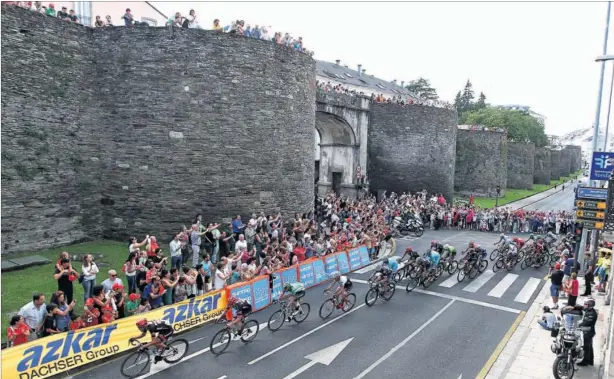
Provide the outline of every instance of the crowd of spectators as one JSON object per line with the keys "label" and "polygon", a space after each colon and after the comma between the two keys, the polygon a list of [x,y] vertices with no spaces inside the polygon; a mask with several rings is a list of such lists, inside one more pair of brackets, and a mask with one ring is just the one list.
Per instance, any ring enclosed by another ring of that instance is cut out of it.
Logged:
{"label": "crowd of spectators", "polygon": [[[388,97],[383,94],[379,94],[371,93],[371,99],[373,102],[399,105],[403,106],[408,105],[415,105],[430,106],[440,108],[455,109],[454,105],[445,101],[435,100],[423,100],[410,98],[409,96],[404,97],[400,95]],[[344,95],[354,96],[358,95],[367,96],[363,91],[359,92],[355,90],[352,90],[340,84],[331,83],[330,81],[326,82],[317,80],[316,83],[317,89],[324,92],[329,93],[346,94]]]}

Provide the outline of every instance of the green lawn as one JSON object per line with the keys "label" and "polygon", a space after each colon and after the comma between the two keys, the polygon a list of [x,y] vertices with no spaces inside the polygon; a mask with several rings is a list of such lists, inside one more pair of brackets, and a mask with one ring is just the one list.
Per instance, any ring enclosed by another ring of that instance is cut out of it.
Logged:
{"label": "green lawn", "polygon": [[[499,198],[498,203],[500,206],[542,192],[554,187],[555,185],[559,185],[573,178],[577,177],[582,171],[582,170],[577,171],[579,172],[573,173],[566,177],[562,177],[557,180],[552,180],[549,185],[534,184],[531,190],[521,189],[505,189],[505,196]],[[475,205],[484,208],[494,208],[496,203],[496,198],[479,197],[475,197]]]}
{"label": "green lawn", "polygon": [[[0,317],[2,341],[6,341],[6,332],[11,316],[19,311],[21,307],[31,300],[32,293],[38,291],[45,293],[47,303],[52,293],[57,289],[57,282],[53,279],[54,265],[62,251],[68,251],[71,255],[89,253],[94,254],[96,263],[101,265],[100,272],[97,276],[97,284],[101,283],[107,276],[106,272],[112,268],[119,271],[128,255],[128,247],[126,243],[111,241],[97,241],[72,245],[54,249],[37,252],[28,252],[12,255],[12,258],[16,257],[34,255],[41,255],[50,259],[52,263],[42,266],[32,267],[24,270],[2,273],[1,278],[1,304],[2,312]],[[76,313],[80,313],[83,305],[83,287],[75,280],[74,285],[74,297],[77,303]],[[80,272],[81,266],[80,262],[73,262],[74,269]],[[99,258],[99,254],[103,254],[103,258]]]}

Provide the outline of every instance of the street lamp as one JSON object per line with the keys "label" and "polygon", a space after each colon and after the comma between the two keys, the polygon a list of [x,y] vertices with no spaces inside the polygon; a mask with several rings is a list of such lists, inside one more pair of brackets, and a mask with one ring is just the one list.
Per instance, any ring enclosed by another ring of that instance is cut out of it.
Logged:
{"label": "street lamp", "polygon": [[602,62],[607,61],[614,60],[614,55],[600,55],[602,56],[598,56],[595,60],[595,62]]}

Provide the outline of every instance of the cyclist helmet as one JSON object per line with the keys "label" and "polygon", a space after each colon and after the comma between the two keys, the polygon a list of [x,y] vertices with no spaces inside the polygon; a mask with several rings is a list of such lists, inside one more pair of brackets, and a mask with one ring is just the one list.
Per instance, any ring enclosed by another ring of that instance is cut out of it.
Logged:
{"label": "cyclist helmet", "polygon": [[411,253],[412,251],[413,253],[413,248],[410,246],[406,248],[405,252]]}
{"label": "cyclist helmet", "polygon": [[468,245],[469,248],[474,248],[475,244],[473,241],[470,241]]}
{"label": "cyclist helmet", "polygon": [[238,301],[238,299],[236,297],[232,296],[230,297],[229,297],[227,302],[229,303],[227,304],[231,306],[237,303]]}
{"label": "cyclist helmet", "polygon": [[148,320],[144,318],[137,321],[136,325],[138,329],[142,331],[147,326],[148,322]]}
{"label": "cyclist helmet", "polygon": [[283,288],[283,289],[287,291],[292,289],[292,287],[291,283],[286,283]]}
{"label": "cyclist helmet", "polygon": [[389,260],[388,258],[384,258],[382,262],[383,262],[383,264],[387,265],[389,264]]}
{"label": "cyclist helmet", "polygon": [[444,246],[444,250],[449,250],[450,249],[450,245],[449,244],[445,244]]}
{"label": "cyclist helmet", "polygon": [[341,275],[341,274],[339,271],[335,271],[330,274],[330,277],[334,279],[339,279]]}
{"label": "cyclist helmet", "polygon": [[505,236],[505,234],[504,233],[500,233],[500,238],[504,238]]}
{"label": "cyclist helmet", "polygon": [[438,243],[438,241],[436,240],[432,240],[431,242],[431,246],[436,246]]}
{"label": "cyclist helmet", "polygon": [[529,239],[534,240],[535,238],[534,234],[530,234]]}

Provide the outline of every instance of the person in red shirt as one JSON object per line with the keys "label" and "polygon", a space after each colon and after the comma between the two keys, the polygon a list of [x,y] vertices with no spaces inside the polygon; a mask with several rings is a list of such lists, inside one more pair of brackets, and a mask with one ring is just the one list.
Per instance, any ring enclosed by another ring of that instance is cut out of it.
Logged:
{"label": "person in red shirt", "polygon": [[83,320],[86,327],[97,325],[99,321],[100,313],[99,309],[95,307],[93,297],[86,300],[84,308]]}
{"label": "person in red shirt", "polygon": [[305,261],[306,257],[306,250],[301,241],[298,241],[296,246],[293,251],[294,255],[297,256],[298,260],[298,262],[302,262]]}
{"label": "person in red shirt", "polygon": [[16,346],[28,342],[28,337],[30,333],[30,329],[25,323],[23,317],[19,315],[16,315],[11,318],[10,325],[7,331],[7,335],[9,346]]}
{"label": "person in red shirt", "polygon": [[71,317],[71,321],[69,327],[69,329],[74,331],[75,330],[84,328],[86,326],[85,323],[80,315],[73,314]]}
{"label": "person in red shirt", "polygon": [[147,244],[147,253],[150,258],[152,257],[156,257],[156,249],[160,248],[159,247],[159,246],[155,237],[156,236],[150,236],[150,242],[148,246]]}
{"label": "person in red shirt", "polygon": [[577,279],[577,273],[573,272],[571,276],[571,278],[566,287],[565,290],[568,294],[568,300],[567,305],[570,306],[575,306],[576,304],[577,298],[579,294],[579,282]]}

